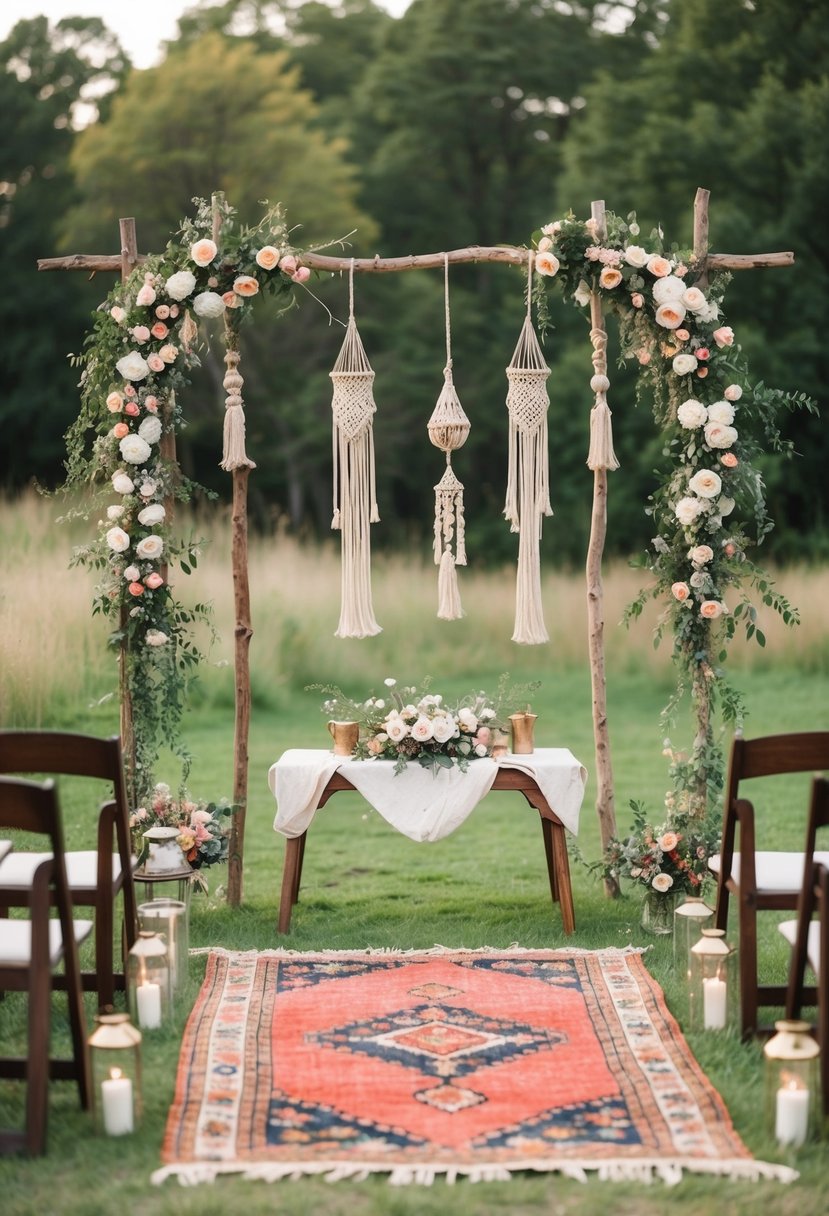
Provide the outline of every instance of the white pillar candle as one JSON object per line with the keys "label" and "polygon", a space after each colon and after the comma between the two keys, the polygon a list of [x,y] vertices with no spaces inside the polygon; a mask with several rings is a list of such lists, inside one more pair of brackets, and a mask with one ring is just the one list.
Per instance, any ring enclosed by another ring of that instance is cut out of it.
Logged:
{"label": "white pillar candle", "polygon": [[104,1080],[101,1085],[104,1129],[108,1135],[116,1136],[132,1132],[134,1128],[132,1083],[130,1079],[122,1076],[119,1069],[112,1069],[108,1080]]}
{"label": "white pillar candle", "polygon": [[703,980],[704,995],[703,999],[704,1029],[725,1029],[727,1019],[727,985],[725,981],[713,976],[712,978]]}
{"label": "white pillar candle", "polygon": [[138,1020],[141,1028],[152,1029],[160,1027],[162,1019],[161,1008],[161,994],[160,985],[152,982],[145,982],[138,985],[136,989],[136,997]]}
{"label": "white pillar candle", "polygon": [[776,1101],[775,1135],[779,1144],[798,1146],[803,1144],[807,1136],[809,1115],[810,1092],[807,1088],[794,1085],[786,1085],[777,1090]]}

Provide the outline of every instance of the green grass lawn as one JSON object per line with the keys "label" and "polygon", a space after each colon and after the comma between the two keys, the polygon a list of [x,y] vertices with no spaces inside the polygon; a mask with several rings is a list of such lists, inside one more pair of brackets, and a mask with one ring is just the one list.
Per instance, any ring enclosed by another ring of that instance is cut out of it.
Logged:
{"label": "green grass lawn", "polygon": [[[192,947],[266,948],[284,944],[298,950],[449,946],[602,947],[630,944],[648,946],[647,963],[681,1021],[683,1014],[669,940],[648,940],[638,927],[640,903],[637,892],[607,903],[600,886],[575,856],[571,860],[578,931],[567,940],[550,900],[538,817],[518,794],[493,794],[455,834],[433,845],[416,845],[396,833],[355,795],[338,794],[317,818],[309,835],[301,896],[288,940],[278,940],[275,929],[284,842],[272,829],[275,805],[267,784],[267,769],[285,748],[329,743],[315,693],[258,694],[252,720],[243,907],[231,909],[222,900],[223,867],[208,872],[211,894],[194,896],[191,924]],[[176,1025],[145,1039],[145,1118],[139,1134],[114,1141],[95,1135],[68,1082],[51,1088],[49,1151],[43,1160],[0,1160],[3,1216],[48,1212],[88,1216],[122,1210],[134,1213],[306,1213],[322,1206],[332,1216],[397,1216],[451,1212],[463,1216],[530,1212],[662,1216],[667,1206],[687,1216],[715,1212],[750,1213],[761,1205],[776,1216],[825,1214],[826,1141],[792,1153],[779,1150],[763,1129],[761,1049],[732,1037],[692,1036],[691,1047],[729,1108],[736,1127],[756,1158],[796,1165],[802,1178],[791,1187],[689,1176],[676,1186],[571,1182],[555,1176],[517,1176],[509,1183],[393,1188],[382,1178],[333,1185],[311,1179],[267,1185],[228,1178],[189,1190],[171,1180],[160,1190],[151,1186],[172,1093],[181,1030],[203,973],[204,959],[192,958],[187,1008],[181,1008]],[[642,799],[658,818],[668,775],[658,718],[669,684],[636,669],[610,678],[610,721],[619,829],[629,823],[628,799]],[[780,668],[739,674],[750,712],[745,734],[829,727],[825,675]],[[568,747],[593,771],[589,676],[583,668],[547,673],[535,703],[537,744]],[[208,691],[185,720],[186,738],[194,757],[189,789],[199,798],[231,794],[233,708]],[[760,808],[761,830],[774,844],[800,847],[805,819],[805,782],[791,810],[779,785],[773,782]],[[24,1000],[11,993],[0,1005],[0,1040],[19,1041],[25,1022]],[[585,799],[577,848],[587,860],[599,854],[592,780]],[[88,838],[88,817],[79,792],[65,787],[63,796],[72,844]],[[105,733],[117,727],[111,703],[59,724]],[[767,968],[784,975],[787,955],[772,925],[762,937]],[[0,1122],[19,1118],[21,1085],[0,1085]],[[379,671],[367,678],[366,689],[389,673],[408,680],[423,673]],[[500,672],[475,672],[474,685],[492,688]],[[459,675],[439,691],[461,691],[471,683]],[[58,1038],[64,1033],[61,998],[54,998]],[[529,664],[513,678],[533,677]],[[175,783],[174,769],[158,776]]]}

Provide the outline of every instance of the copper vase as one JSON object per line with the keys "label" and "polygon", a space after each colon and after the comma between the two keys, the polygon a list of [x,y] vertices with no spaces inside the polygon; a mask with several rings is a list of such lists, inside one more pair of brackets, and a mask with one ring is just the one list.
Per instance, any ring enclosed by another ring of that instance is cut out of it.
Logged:
{"label": "copper vase", "polygon": [[512,754],[532,754],[534,750],[534,726],[537,715],[527,712],[510,715],[512,738]]}

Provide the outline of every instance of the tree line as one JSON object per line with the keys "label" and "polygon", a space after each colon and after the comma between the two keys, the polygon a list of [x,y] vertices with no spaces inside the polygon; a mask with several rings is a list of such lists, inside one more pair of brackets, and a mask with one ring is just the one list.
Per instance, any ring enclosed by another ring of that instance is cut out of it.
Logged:
{"label": "tree line", "polygon": [[[828,372],[824,336],[829,265],[821,227],[829,193],[829,0],[733,0],[428,0],[418,0],[397,20],[369,0],[235,0],[203,2],[185,13],[158,66],[139,72],[99,18],[24,19],[1,45],[0,247],[7,288],[0,296],[1,484],[12,493],[33,479],[48,487],[61,481],[64,434],[78,408],[77,373],[66,356],[80,351],[91,315],[112,283],[75,274],[37,274],[36,258],[64,252],[116,252],[119,216],[135,215],[142,251],[160,250],[198,198],[223,189],[244,223],[258,220],[265,200],[283,202],[298,246],[323,245],[357,256],[435,251],[473,244],[526,244],[533,230],[570,210],[583,217],[595,197],[621,215],[635,210],[643,233],[659,223],[670,241],[690,246],[693,196],[699,184],[711,189],[711,249],[731,253],[794,249],[795,268],[736,274],[727,296],[728,315],[758,380],[821,399]],[[254,520],[322,537],[330,525],[330,379],[347,314],[347,282],[328,275],[314,278],[296,310],[277,318],[264,303],[242,339]],[[355,291],[358,325],[376,374],[378,491],[383,522],[374,544],[430,546],[432,487],[442,474],[441,455],[429,444],[425,426],[441,388],[444,357],[442,274],[358,276]],[[454,269],[450,279],[454,380],[473,429],[454,466],[466,488],[469,561],[482,563],[513,558],[514,542],[502,517],[506,472],[505,373],[523,318],[524,275],[516,268],[471,266]],[[587,470],[590,350],[584,318],[564,303],[554,309],[545,348],[550,374],[551,493],[555,514],[543,539],[546,560],[581,563],[589,527],[591,477]],[[776,528],[766,544],[777,560],[816,559],[829,554],[823,423],[805,412],[792,414],[783,427],[798,452],[791,463],[770,457],[763,470]],[[634,369],[611,369],[615,443],[623,468],[611,478],[609,550],[629,556],[649,543],[648,500],[662,456],[654,420],[634,403]],[[225,498],[229,490],[219,466],[223,409],[221,341],[206,343],[178,445],[186,473]]]}

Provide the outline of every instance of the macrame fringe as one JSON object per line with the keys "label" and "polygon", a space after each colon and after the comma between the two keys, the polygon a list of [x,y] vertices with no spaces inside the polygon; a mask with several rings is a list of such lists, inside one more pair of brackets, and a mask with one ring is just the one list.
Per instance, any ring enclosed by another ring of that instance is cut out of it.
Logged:
{"label": "macrame fringe", "polygon": [[612,415],[605,396],[600,392],[590,415],[590,446],[586,465],[593,471],[602,470],[615,470],[621,467],[614,451],[612,428]]}
{"label": "macrame fringe", "polygon": [[226,471],[232,471],[242,467],[255,468],[256,464],[247,457],[245,447],[245,422],[242,393],[243,379],[238,369],[241,356],[239,350],[227,350],[224,360],[227,368],[223,381],[223,387],[226,393],[225,414],[223,429],[223,455],[219,466]]}
{"label": "macrame fringe", "polygon": [[438,583],[438,596],[439,602],[437,615],[439,619],[448,620],[454,620],[462,618],[464,614],[462,607],[456,571],[456,560],[449,548],[444,550],[440,561]]}
{"label": "macrame fringe", "polygon": [[357,1164],[301,1161],[288,1163],[261,1162],[179,1163],[165,1166],[151,1173],[151,1182],[158,1187],[174,1176],[183,1187],[212,1182],[223,1175],[237,1173],[246,1181],[276,1182],[284,1180],[299,1181],[302,1177],[321,1176],[326,1182],[364,1181],[374,1174],[385,1173],[391,1186],[430,1185],[442,1177],[448,1186],[463,1178],[470,1183],[510,1181],[514,1174],[523,1172],[552,1173],[583,1183],[593,1174],[601,1182],[634,1182],[647,1185],[659,1180],[668,1186],[677,1186],[685,1173],[714,1176],[734,1181],[776,1181],[788,1185],[798,1180],[799,1172],[787,1166],[748,1159],[709,1160],[696,1158],[665,1158],[592,1160],[588,1158],[554,1162],[534,1158],[490,1165],[446,1164],[418,1164],[394,1165],[381,1161]]}

